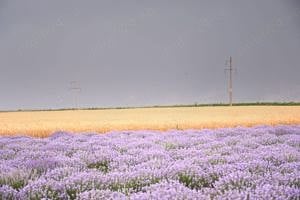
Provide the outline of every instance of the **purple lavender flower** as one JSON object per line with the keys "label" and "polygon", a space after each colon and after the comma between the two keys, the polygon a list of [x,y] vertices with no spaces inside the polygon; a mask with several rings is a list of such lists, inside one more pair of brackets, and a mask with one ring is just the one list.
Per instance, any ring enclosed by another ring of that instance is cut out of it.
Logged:
{"label": "purple lavender flower", "polygon": [[103,135],[92,133],[74,134],[63,132],[56,133],[48,138],[14,137],[0,137],[0,199],[16,200],[27,199],[58,199],[62,200],[73,199],[177,199],[300,199],[300,126],[258,126],[251,128],[238,127],[212,130],[171,130],[165,133],[154,131],[137,131],[111,132]]}

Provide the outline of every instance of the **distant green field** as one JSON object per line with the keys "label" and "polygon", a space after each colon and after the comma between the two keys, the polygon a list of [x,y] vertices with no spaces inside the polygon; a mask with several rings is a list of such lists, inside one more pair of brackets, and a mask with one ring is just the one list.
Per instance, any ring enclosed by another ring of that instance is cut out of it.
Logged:
{"label": "distant green field", "polygon": [[[29,112],[36,111],[57,111],[78,110],[97,110],[118,109],[129,109],[150,108],[166,108],[187,107],[204,107],[225,106],[229,106],[229,104],[225,103],[219,103],[201,104],[195,103],[193,104],[186,104],[166,105],[157,105],[143,106],[139,106],[133,107],[135,106],[129,107],[131,106],[125,107],[127,106],[121,107],[90,107],[70,108],[66,108],[46,109],[26,109],[10,110],[6,110],[0,111],[1,112],[14,112],[31,111]],[[232,107],[233,106],[300,106],[300,102],[247,102],[243,103],[233,103]]]}

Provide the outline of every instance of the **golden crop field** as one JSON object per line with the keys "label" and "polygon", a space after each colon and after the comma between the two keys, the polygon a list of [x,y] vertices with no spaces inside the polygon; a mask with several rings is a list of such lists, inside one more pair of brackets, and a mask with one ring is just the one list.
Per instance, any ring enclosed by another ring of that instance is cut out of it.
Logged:
{"label": "golden crop field", "polygon": [[103,133],[104,132],[119,130],[147,130],[190,129],[215,128],[242,126],[265,125],[290,124],[300,124],[300,106],[237,106],[231,107],[222,106],[218,107],[186,107],[164,108],[147,108],[125,109],[91,110],[48,111],[20,112],[4,112],[0,113],[0,135],[27,135],[32,136],[45,137],[56,131],[85,132],[90,131]]}

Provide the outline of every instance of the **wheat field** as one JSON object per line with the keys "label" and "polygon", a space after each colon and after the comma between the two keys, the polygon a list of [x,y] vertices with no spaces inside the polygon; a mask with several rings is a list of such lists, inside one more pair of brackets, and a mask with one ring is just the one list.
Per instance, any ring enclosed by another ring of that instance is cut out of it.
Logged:
{"label": "wheat field", "polygon": [[102,133],[111,131],[128,130],[156,130],[183,129],[192,129],[215,128],[243,126],[266,125],[289,124],[300,124],[300,106],[237,106],[231,107],[221,106],[219,107],[186,107],[164,108],[147,108],[125,109],[89,110],[48,111],[18,112],[4,112],[0,113],[0,135],[24,135],[40,137],[45,137],[56,131],[83,132],[97,132]]}

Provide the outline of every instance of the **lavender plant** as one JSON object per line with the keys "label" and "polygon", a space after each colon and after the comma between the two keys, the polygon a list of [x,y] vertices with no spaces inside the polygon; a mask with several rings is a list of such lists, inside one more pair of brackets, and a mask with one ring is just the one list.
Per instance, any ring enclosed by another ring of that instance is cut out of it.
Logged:
{"label": "lavender plant", "polygon": [[228,128],[213,130],[171,130],[167,132],[145,131],[134,131],[112,132],[102,135],[94,133],[71,134],[64,132],[58,132],[47,138],[13,137],[0,137],[0,200],[23,200],[54,199],[61,200],[114,199],[124,200],[147,199],[289,199],[300,199],[300,126],[261,126],[250,128]]}

